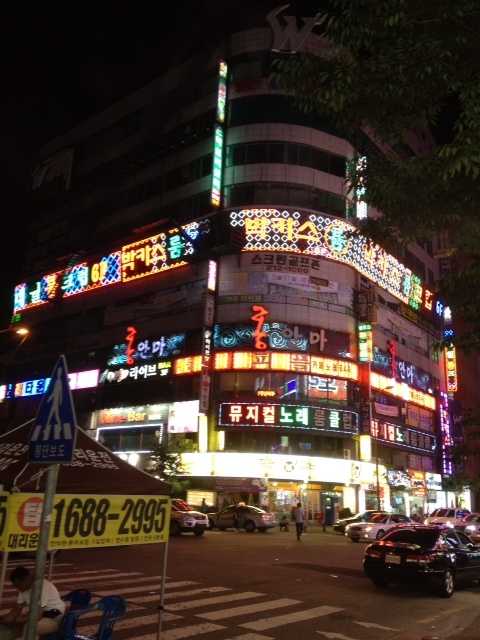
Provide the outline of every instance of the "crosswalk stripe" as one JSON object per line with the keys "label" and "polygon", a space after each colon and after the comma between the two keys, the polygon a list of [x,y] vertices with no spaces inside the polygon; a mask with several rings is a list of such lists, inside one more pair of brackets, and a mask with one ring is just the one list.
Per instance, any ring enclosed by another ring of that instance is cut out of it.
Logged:
{"label": "crosswalk stripe", "polygon": [[220,604],[254,598],[264,596],[265,594],[254,592],[242,592],[210,598],[199,599],[185,602],[181,602],[168,605],[168,611],[179,611],[199,607]]}
{"label": "crosswalk stripe", "polygon": [[297,600],[284,598],[271,601],[240,606],[207,613],[205,614],[198,614],[197,617],[199,617],[214,621],[244,615],[271,610],[294,605],[301,602]]}
{"label": "crosswalk stripe", "polygon": [[285,625],[312,619],[329,615],[342,611],[343,609],[337,607],[325,606],[320,606],[314,608],[283,615],[265,618],[252,622],[239,625],[241,627],[257,631],[261,631],[274,628]]}
{"label": "crosswalk stripe", "polygon": [[[161,636],[162,640],[182,640],[190,637],[225,629],[225,627],[220,625],[208,623],[200,623],[202,624],[191,625],[184,627],[176,628],[163,631]],[[157,640],[157,633],[140,636],[136,636],[134,640]]]}
{"label": "crosswalk stripe", "polygon": [[[152,614],[138,617],[128,617],[116,623],[114,628],[115,632],[145,626],[158,623],[158,614]],[[87,635],[95,633],[98,628],[98,624],[94,625],[85,625],[81,624],[82,620],[94,617],[90,614],[85,614],[80,620],[79,630],[81,630],[81,633]],[[169,622],[181,619],[181,616],[165,612],[163,616],[163,622]]]}
{"label": "crosswalk stripe", "polygon": [[[109,582],[120,577],[131,576],[144,576],[144,574],[140,572],[122,573],[111,570],[104,570],[100,571],[81,571],[69,576],[65,573],[58,574],[58,577],[53,576],[52,581],[55,585],[61,584],[78,582],[78,578],[82,579],[85,577],[86,580],[93,581],[108,580]],[[17,593],[16,589],[10,585],[4,588],[4,593]],[[152,579],[161,580],[161,576],[154,576],[152,577],[144,578],[142,579],[150,580]],[[135,578],[136,583],[143,578]]]}
{"label": "crosswalk stripe", "polygon": [[[121,595],[128,598],[128,594],[132,594],[140,592],[145,592],[149,595],[153,595],[153,593],[157,593],[159,598],[160,590],[160,586],[156,583],[155,585],[135,587],[126,587],[121,589],[115,590],[115,595]],[[231,589],[223,587],[206,587],[197,589],[184,591],[182,590],[169,592],[165,594],[165,599],[180,597],[188,595],[196,595],[197,593],[227,591]],[[184,586],[189,586],[196,583],[186,581],[184,582],[174,583],[176,587]],[[94,595],[101,596],[111,595],[111,591],[96,591]],[[169,590],[169,584],[167,584],[165,589]],[[151,590],[146,592],[146,589],[150,589]]]}

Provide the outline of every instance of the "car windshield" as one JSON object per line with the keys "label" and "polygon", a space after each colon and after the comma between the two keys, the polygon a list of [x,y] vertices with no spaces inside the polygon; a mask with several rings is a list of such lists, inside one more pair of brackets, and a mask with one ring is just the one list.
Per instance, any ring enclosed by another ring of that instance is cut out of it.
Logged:
{"label": "car windshield", "polygon": [[247,505],[245,508],[256,513],[265,513],[265,511],[264,510],[254,506]]}
{"label": "car windshield", "polygon": [[182,500],[177,499],[172,502],[172,504],[173,508],[179,511],[190,511],[193,509],[186,502]]}
{"label": "car windshield", "polygon": [[380,513],[376,512],[367,512],[366,514],[366,518],[368,522],[370,522],[375,518],[381,516],[382,518],[385,514]]}
{"label": "car windshield", "polygon": [[386,522],[387,518],[387,516],[380,514],[375,514],[370,518],[370,522],[373,523],[382,523]]}
{"label": "car windshield", "polygon": [[437,509],[432,512],[432,516],[435,517],[453,517],[455,512],[451,509]]}
{"label": "car windshield", "polygon": [[426,529],[424,530],[400,529],[387,534],[383,539],[383,541],[398,543],[404,543],[417,545],[423,548],[432,548],[435,544],[439,536],[439,532],[434,530]]}

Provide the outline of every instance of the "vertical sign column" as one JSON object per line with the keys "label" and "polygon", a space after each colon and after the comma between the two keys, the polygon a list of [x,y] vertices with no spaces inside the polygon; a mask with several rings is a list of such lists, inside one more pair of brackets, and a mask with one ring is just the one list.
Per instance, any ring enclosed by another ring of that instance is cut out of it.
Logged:
{"label": "vertical sign column", "polygon": [[210,365],[212,345],[212,331],[215,315],[215,297],[217,285],[217,262],[214,260],[208,260],[208,266],[207,283],[205,295],[205,301],[202,340],[202,367],[200,379],[199,402],[199,410],[200,414],[207,415],[210,407],[210,390],[211,386]]}
{"label": "vertical sign column", "polygon": [[217,98],[216,118],[214,138],[213,160],[212,171],[211,204],[215,207],[219,207],[222,205],[223,193],[222,195],[223,179],[224,149],[225,143],[225,130],[227,91],[228,65],[225,61],[220,61],[219,66],[219,74]]}

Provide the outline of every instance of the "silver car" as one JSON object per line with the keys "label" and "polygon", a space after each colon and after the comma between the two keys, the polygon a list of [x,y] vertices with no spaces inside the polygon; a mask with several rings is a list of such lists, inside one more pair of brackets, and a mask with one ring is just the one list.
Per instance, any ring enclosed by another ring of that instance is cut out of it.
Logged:
{"label": "silver car", "polygon": [[185,501],[178,499],[173,499],[171,510],[170,533],[173,536],[177,536],[184,532],[191,532],[197,537],[202,536],[209,525],[209,520],[206,514],[193,510]]}
{"label": "silver car", "polygon": [[256,530],[266,533],[267,529],[275,527],[277,523],[274,515],[258,507],[249,505],[231,505],[220,511],[220,512],[208,514],[211,528],[216,528],[223,530],[230,528],[244,529],[250,533]]}

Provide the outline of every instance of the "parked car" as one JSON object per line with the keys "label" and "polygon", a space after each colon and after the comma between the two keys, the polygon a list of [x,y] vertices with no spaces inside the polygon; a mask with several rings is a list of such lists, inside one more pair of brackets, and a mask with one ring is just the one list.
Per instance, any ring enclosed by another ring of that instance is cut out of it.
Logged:
{"label": "parked car", "polygon": [[366,511],[358,513],[350,517],[337,520],[333,527],[334,531],[344,534],[347,525],[354,523],[363,522],[368,522],[374,515],[387,513],[377,510],[366,510]]}
{"label": "parked car", "polygon": [[197,537],[202,536],[209,525],[209,521],[207,515],[192,509],[185,501],[178,499],[173,499],[172,502],[170,528],[170,535],[177,536],[184,532],[192,532]]}
{"label": "parked car", "polygon": [[228,528],[235,528],[244,529],[248,532],[252,532],[256,529],[261,532],[267,531],[267,529],[275,527],[277,523],[274,515],[258,507],[249,505],[231,505],[216,513],[212,513],[208,514],[211,528],[217,528],[220,530],[224,530]]}
{"label": "parked car", "polygon": [[480,514],[476,513],[472,513],[465,517],[461,523],[455,527],[457,530],[462,531],[471,538],[475,542],[480,542]]}
{"label": "parked car", "polygon": [[424,525],[441,524],[452,527],[460,525],[465,517],[470,514],[470,511],[465,509],[441,508],[434,510],[431,514],[424,519]]}
{"label": "parked car", "polygon": [[375,539],[381,539],[387,532],[393,528],[404,524],[408,524],[412,522],[410,518],[401,514],[376,514],[370,518],[369,522],[360,522],[347,525],[345,533],[353,542],[365,541]]}
{"label": "parked car", "polygon": [[449,527],[434,525],[411,525],[394,529],[387,533],[384,538],[371,544],[366,548],[364,558],[364,571],[374,584],[380,587],[385,587],[391,582],[404,582],[417,586],[421,581],[434,588],[437,594],[447,598],[453,595],[456,585],[462,583],[469,583],[480,578],[480,548],[466,535]]}

